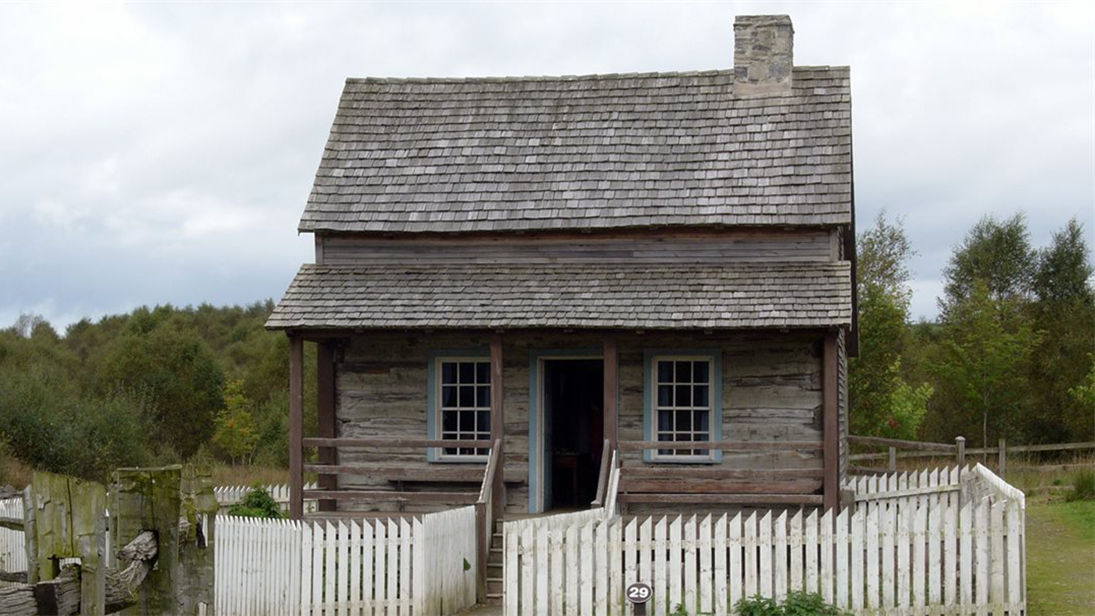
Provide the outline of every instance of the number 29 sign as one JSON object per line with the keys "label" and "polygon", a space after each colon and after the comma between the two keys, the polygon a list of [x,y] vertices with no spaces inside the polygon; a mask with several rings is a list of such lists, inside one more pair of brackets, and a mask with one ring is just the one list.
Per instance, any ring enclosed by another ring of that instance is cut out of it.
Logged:
{"label": "number 29 sign", "polygon": [[625,592],[626,599],[634,605],[634,612],[635,616],[646,616],[646,603],[652,598],[652,589],[648,584],[637,582],[628,586]]}

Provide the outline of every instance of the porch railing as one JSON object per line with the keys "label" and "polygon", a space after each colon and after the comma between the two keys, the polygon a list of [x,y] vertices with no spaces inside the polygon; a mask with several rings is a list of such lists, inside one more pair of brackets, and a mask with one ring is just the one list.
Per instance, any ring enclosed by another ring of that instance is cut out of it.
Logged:
{"label": "porch railing", "polygon": [[[822,485],[824,469],[795,468],[779,469],[746,469],[713,467],[701,463],[695,465],[675,464],[663,467],[627,467],[621,457],[619,479],[619,502],[625,507],[631,503],[659,504],[762,505],[819,505],[823,504]],[[820,441],[779,441],[765,442],[707,441],[619,441],[619,452],[641,452],[657,450],[707,450],[727,452],[799,451],[823,451],[824,444]]]}

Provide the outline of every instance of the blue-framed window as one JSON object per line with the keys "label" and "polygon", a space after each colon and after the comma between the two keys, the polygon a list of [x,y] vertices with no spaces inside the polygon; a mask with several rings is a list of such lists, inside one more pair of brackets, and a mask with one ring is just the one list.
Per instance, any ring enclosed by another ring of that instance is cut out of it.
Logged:
{"label": "blue-framed window", "polygon": [[[432,352],[428,374],[428,430],[431,438],[457,442],[463,440],[490,440],[490,357],[476,354],[455,352]],[[486,461],[489,452],[486,448],[454,447],[430,451],[429,460],[434,461]]]}
{"label": "blue-framed window", "polygon": [[[718,350],[687,350],[660,349],[645,351],[644,406],[644,431],[646,440],[670,442],[716,441],[721,439],[721,355]],[[644,455],[647,462],[683,462],[700,463],[721,461],[721,451],[706,449],[661,449],[654,451],[647,451]]]}

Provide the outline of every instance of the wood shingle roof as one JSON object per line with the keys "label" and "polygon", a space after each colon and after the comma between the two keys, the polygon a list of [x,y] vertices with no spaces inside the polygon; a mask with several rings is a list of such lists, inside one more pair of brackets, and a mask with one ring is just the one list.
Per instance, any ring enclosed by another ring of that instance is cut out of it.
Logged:
{"label": "wood shingle roof", "polygon": [[851,112],[849,70],[845,67],[795,67],[791,96],[734,96],[734,71],[517,78],[445,79],[348,79],[299,229],[316,232],[473,232],[701,225],[831,225],[851,223]]}
{"label": "wood shingle roof", "polygon": [[479,328],[490,329],[554,327],[577,328],[700,328],[707,329],[825,327],[850,325],[852,313],[850,263],[845,261],[784,264],[708,265],[544,264],[539,265],[355,266],[303,265],[266,324],[271,329]]}

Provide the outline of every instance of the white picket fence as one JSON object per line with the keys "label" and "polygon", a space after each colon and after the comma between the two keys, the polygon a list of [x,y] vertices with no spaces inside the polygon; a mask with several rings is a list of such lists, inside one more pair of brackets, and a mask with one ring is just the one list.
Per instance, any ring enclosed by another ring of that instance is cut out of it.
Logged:
{"label": "white picket fence", "polygon": [[215,606],[217,615],[391,615],[450,615],[476,603],[476,535],[474,506],[412,518],[381,518],[332,522],[273,520],[219,516],[215,532]]}
{"label": "white picket fence", "polygon": [[575,514],[505,523],[504,560],[505,591],[504,612],[507,616],[560,614],[602,615],[631,614],[622,595],[627,585],[641,580],[653,587],[652,614],[663,616],[681,605],[687,614],[729,614],[737,600],[757,595],[780,598],[792,590],[816,592],[839,607],[861,613],[902,614],[972,613],[1014,616],[1025,612],[1025,502],[1022,494],[979,465],[972,469],[945,469],[857,481],[856,507],[821,514],[817,509],[764,510],[734,515],[638,517],[626,520],[616,515]]}
{"label": "white picket fence", "polygon": [[[26,571],[26,555],[23,531],[0,527],[0,570],[11,572],[19,572]],[[0,517],[23,519],[23,502],[21,498],[13,498],[0,500]]]}
{"label": "white picket fence", "polygon": [[[214,494],[221,512],[225,513],[231,506],[241,501],[255,486],[249,485],[238,485],[234,486],[219,486],[214,488]],[[277,502],[283,512],[288,512],[290,505],[290,492],[288,484],[268,484],[260,486],[270,493],[275,502]],[[317,509],[317,500],[304,500],[304,513],[314,513]],[[316,483],[308,483],[303,486],[304,491],[317,489]]]}

